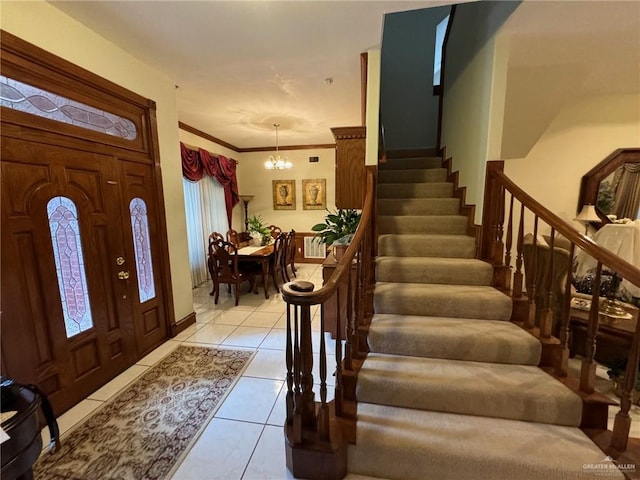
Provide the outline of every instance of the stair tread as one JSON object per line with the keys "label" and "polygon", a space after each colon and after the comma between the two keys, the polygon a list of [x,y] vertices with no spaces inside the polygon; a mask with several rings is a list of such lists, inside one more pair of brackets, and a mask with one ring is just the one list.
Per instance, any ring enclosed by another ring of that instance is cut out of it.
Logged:
{"label": "stair tread", "polygon": [[[348,471],[353,474],[372,475],[411,480],[458,480],[463,479],[486,480],[508,479],[529,480],[581,480],[590,475],[583,470],[583,465],[600,463],[605,455],[579,428],[504,419],[489,418],[370,404],[362,402],[358,404],[357,444],[349,446]],[[609,472],[614,479],[625,479],[619,472]]]}
{"label": "stair tread", "polygon": [[541,353],[541,344],[537,339],[513,323],[501,320],[466,319],[442,317],[433,317],[410,315],[375,314],[372,318],[369,334],[369,345],[372,352],[402,355],[425,356],[433,358],[442,358],[486,362],[512,363],[538,365]]}
{"label": "stair tread", "polygon": [[582,401],[580,397],[536,366],[492,363],[386,354],[373,352],[367,356],[358,375],[357,397],[359,401],[405,407],[538,422],[572,426],[580,426],[582,411]]}

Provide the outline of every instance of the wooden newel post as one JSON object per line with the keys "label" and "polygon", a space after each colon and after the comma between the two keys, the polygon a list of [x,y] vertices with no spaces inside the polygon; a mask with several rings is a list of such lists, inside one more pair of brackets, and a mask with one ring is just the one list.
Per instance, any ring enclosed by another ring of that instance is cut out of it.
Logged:
{"label": "wooden newel post", "polygon": [[[498,226],[499,220],[504,211],[504,201],[502,197],[502,189],[496,180],[494,173],[504,171],[504,161],[491,161],[487,163],[484,194],[482,228],[482,236],[480,248],[480,258],[486,260],[493,262],[497,258]],[[499,205],[502,201],[502,207]]]}

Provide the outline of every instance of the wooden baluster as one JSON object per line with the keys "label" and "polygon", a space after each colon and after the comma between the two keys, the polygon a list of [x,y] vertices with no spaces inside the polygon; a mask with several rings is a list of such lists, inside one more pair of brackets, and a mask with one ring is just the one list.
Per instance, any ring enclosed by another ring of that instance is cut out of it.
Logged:
{"label": "wooden baluster", "polygon": [[286,381],[287,385],[286,406],[286,420],[287,424],[291,425],[293,421],[294,405],[293,378],[294,380],[293,367],[293,348],[291,336],[293,334],[291,326],[291,304],[287,303],[287,319],[286,357],[286,366],[287,370]]}
{"label": "wooden baluster", "polygon": [[313,354],[310,305],[302,305],[300,309],[301,368],[301,383],[302,391],[301,396],[303,405],[302,412],[302,423],[304,427],[309,427],[315,425],[315,397],[313,389],[313,377],[312,373],[313,365]]}
{"label": "wooden baluster", "polygon": [[524,227],[524,204],[521,204],[520,216],[517,240],[516,270],[513,279],[513,298],[522,298],[523,275],[522,271],[523,259],[523,249]]}
{"label": "wooden baluster", "polygon": [[540,337],[545,339],[551,337],[553,317],[553,311],[552,309],[554,293],[553,288],[553,284],[555,261],[554,257],[555,237],[555,231],[553,227],[551,229],[549,252],[549,261],[547,275],[545,283],[546,287],[545,295],[546,299],[544,310],[540,320]]}
{"label": "wooden baluster", "polygon": [[318,431],[320,439],[324,441],[329,441],[329,421],[330,419],[327,401],[327,385],[326,381],[327,377],[327,368],[326,349],[324,331],[324,318],[321,317],[320,334],[320,348],[319,363],[320,385],[320,405],[318,411]]}
{"label": "wooden baluster", "polygon": [[[340,316],[336,316],[335,354],[336,366],[336,377],[334,391],[334,403],[336,416],[341,416],[343,411],[343,400],[342,367],[342,350],[343,330]],[[324,302],[321,306],[321,312],[324,308]]]}
{"label": "wooden baluster", "polygon": [[293,444],[300,444],[302,441],[302,418],[303,406],[301,392],[301,360],[299,336],[299,323],[298,306],[294,306],[294,344],[293,351],[294,355],[293,359],[294,375],[294,394],[293,398],[294,402],[293,433]]}
{"label": "wooden baluster", "polygon": [[620,403],[620,409],[615,417],[612,435],[611,446],[616,455],[625,451],[627,447],[631,423],[631,418],[628,414],[632,404],[631,393],[634,389],[638,373],[638,365],[640,361],[640,318],[637,318],[635,333],[632,340],[631,350],[630,350],[623,382]]}
{"label": "wooden baluster", "polygon": [[356,344],[357,358],[361,359],[366,356],[366,351],[363,349],[367,339],[361,336],[361,329],[364,325],[365,311],[365,293],[367,287],[364,274],[364,264],[362,260],[363,254],[364,242],[362,243],[356,255],[356,286],[355,297],[357,306],[354,325],[354,331]]}
{"label": "wooden baluster", "polygon": [[561,315],[560,334],[561,350],[556,371],[559,376],[565,377],[568,375],[569,343],[570,317],[572,282],[572,267],[571,263],[575,253],[575,244],[572,242],[570,246],[568,261],[568,268],[562,301]]}
{"label": "wooden baluster", "polygon": [[534,218],[534,225],[531,261],[531,272],[527,272],[527,290],[529,307],[528,310],[528,316],[525,324],[525,328],[532,331],[535,327],[536,309],[535,297],[536,293],[537,259],[538,255],[537,242],[538,218],[536,214]]}
{"label": "wooden baluster", "polygon": [[510,196],[510,201],[508,218],[506,239],[504,263],[507,268],[511,268],[511,259],[512,239],[513,217],[513,212],[514,198],[512,193]]}
{"label": "wooden baluster", "polygon": [[[503,255],[504,245],[503,240],[504,230],[505,208],[504,200],[505,194],[504,186],[500,186],[499,189],[500,194],[499,195],[500,201],[498,204],[499,213],[496,231],[496,239],[494,255],[493,259],[496,265],[502,265],[503,259]],[[504,284],[499,287],[504,288]]]}
{"label": "wooden baluster", "polygon": [[351,371],[353,370],[353,366],[352,361],[354,357],[353,344],[353,319],[352,315],[353,309],[353,299],[352,292],[351,267],[346,275],[347,281],[347,288],[346,303],[347,307],[346,318],[346,326],[345,363],[345,369]]}
{"label": "wooden baluster", "polygon": [[585,341],[585,354],[582,361],[580,379],[580,390],[587,393],[592,393],[594,390],[596,367],[594,360],[596,345],[596,340],[599,324],[599,297],[602,266],[602,262],[597,263],[596,273],[592,287],[592,296],[591,305],[587,330],[587,337]]}

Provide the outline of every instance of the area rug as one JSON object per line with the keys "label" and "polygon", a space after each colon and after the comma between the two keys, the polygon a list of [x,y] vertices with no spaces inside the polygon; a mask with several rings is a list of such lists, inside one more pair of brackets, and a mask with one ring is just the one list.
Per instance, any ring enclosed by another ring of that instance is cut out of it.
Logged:
{"label": "area rug", "polygon": [[63,436],[60,451],[53,453],[44,453],[34,467],[34,478],[44,480],[67,479],[97,480],[112,479],[165,479],[187,451],[240,376],[255,352],[188,346],[180,346],[107,403],[76,428]]}

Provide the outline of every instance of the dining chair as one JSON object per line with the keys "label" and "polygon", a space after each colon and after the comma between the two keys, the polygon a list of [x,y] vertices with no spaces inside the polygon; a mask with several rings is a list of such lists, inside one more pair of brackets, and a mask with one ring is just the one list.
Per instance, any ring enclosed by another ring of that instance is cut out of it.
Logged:
{"label": "dining chair", "polygon": [[283,259],[283,271],[287,282],[292,280],[289,274],[288,268],[290,268],[292,276],[296,277],[297,270],[295,267],[295,263],[296,245],[295,238],[296,234],[295,230],[292,230],[286,234],[286,250]]}
{"label": "dining chair", "polygon": [[214,303],[218,304],[220,284],[235,285],[235,305],[238,306],[239,302],[239,287],[242,282],[248,281],[250,285],[250,290],[257,294],[257,276],[262,273],[259,265],[250,263],[246,264],[238,262],[237,247],[232,243],[219,239],[213,241],[213,254],[209,256],[208,262],[209,270],[213,280],[213,289],[209,295],[215,295]]}
{"label": "dining chair", "polygon": [[208,253],[210,256],[213,252],[213,245],[214,241],[220,239],[220,240],[224,240],[224,236],[221,234],[215,231],[213,231],[209,236]]}
{"label": "dining chair", "polygon": [[267,227],[270,231],[270,234],[272,238],[276,239],[281,233],[282,235],[282,231],[280,227],[274,225],[270,225]]}
{"label": "dining chair", "polygon": [[226,234],[227,241],[231,243],[235,246],[237,247],[238,246],[240,242],[240,238],[238,232],[233,229],[229,229]]}
{"label": "dining chair", "polygon": [[271,259],[270,268],[272,278],[277,292],[279,292],[279,289],[277,279],[277,275],[279,274],[283,284],[286,281],[284,272],[285,264],[287,241],[286,234],[281,233],[274,241],[274,248],[273,255]]}

